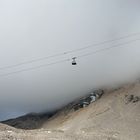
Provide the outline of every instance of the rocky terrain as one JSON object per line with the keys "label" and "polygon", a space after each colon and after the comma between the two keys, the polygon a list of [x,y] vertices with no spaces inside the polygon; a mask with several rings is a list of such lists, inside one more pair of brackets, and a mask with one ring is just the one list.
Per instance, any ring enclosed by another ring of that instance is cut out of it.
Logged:
{"label": "rocky terrain", "polygon": [[107,90],[100,96],[96,96],[94,99],[95,94],[91,94],[68,105],[59,111],[53,116],[49,116],[46,114],[42,115],[34,114],[29,114],[25,116],[19,118],[6,121],[0,124],[0,140],[139,140],[140,138],[140,83],[138,82],[134,84],[125,85],[121,88],[116,89],[112,90]]}

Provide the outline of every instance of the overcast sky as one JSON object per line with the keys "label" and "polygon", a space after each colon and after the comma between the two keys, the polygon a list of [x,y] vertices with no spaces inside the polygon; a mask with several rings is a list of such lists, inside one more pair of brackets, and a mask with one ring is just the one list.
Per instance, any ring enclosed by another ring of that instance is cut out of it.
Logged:
{"label": "overcast sky", "polygon": [[[93,44],[108,40],[114,39],[134,33],[140,32],[140,0],[0,0],[0,67],[3,67],[16,64],[67,51],[84,47]],[[90,91],[95,88],[116,86],[122,83],[135,80],[135,79],[140,77],[140,40],[128,44],[123,48],[116,48],[105,51],[89,56],[77,59],[78,66],[72,66],[70,61],[34,70],[19,73],[6,76],[7,77],[0,77],[0,119],[5,119],[21,115],[25,113],[45,110],[48,111],[55,109]],[[9,69],[0,70],[0,75],[9,73],[46,64],[65,59],[70,59],[75,56],[82,55],[93,51],[136,39],[140,39],[140,34],[135,36],[103,45],[94,47],[81,51],[29,64]]]}

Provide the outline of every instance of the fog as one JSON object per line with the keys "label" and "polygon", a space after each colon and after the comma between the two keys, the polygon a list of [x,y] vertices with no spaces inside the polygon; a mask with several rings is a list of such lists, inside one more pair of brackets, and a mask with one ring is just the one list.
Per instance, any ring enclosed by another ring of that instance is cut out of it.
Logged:
{"label": "fog", "polygon": [[[0,0],[0,68],[32,60],[85,47],[89,45],[126,36],[131,34],[140,32],[140,0],[11,0]],[[76,58],[77,64],[76,66],[72,66],[70,61],[23,72],[12,74],[5,76],[0,76],[0,120],[3,120],[25,114],[30,112],[51,111],[57,109],[66,104],[72,101],[76,98],[89,92],[96,88],[107,88],[116,87],[122,84],[133,81],[140,77],[140,41],[138,40],[131,43],[124,45],[126,47],[118,47],[104,51],[86,57]],[[9,69],[0,69],[0,75],[1,75],[50,63],[67,59],[95,51],[96,50],[116,45],[125,42],[137,39],[140,39],[140,34],[127,38],[104,44],[105,45],[95,46],[85,50],[79,51],[33,63],[30,63]]]}

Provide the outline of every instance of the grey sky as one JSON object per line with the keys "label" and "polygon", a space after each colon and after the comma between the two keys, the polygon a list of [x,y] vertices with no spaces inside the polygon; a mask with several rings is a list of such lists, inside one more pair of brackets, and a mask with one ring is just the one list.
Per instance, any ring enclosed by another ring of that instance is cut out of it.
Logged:
{"label": "grey sky", "polygon": [[[140,31],[140,4],[139,0],[60,0],[0,0],[0,67],[15,64],[34,59],[54,54],[87,46],[88,45],[116,38]],[[55,109],[95,88],[107,86],[113,86],[138,78],[140,71],[140,58],[139,60],[140,52],[140,40],[129,44],[130,47],[124,48],[114,49],[86,57],[77,60],[78,64],[77,66],[73,66],[68,62],[47,67],[31,71],[21,73],[5,77],[0,77],[0,112],[0,119],[11,117],[32,111],[38,111]],[[90,52],[100,48],[104,48],[110,46],[120,43],[120,41],[116,41],[116,42],[78,52],[55,58],[6,70],[1,70],[0,74],[3,74],[48,63],[83,54]],[[123,40],[121,42],[125,42],[133,39],[140,38],[140,35]]]}

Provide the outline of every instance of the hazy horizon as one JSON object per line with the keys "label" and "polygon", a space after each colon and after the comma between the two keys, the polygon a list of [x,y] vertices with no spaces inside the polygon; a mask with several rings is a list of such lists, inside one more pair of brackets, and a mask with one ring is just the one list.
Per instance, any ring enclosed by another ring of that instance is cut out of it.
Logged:
{"label": "hazy horizon", "polygon": [[[7,66],[16,64],[60,53],[77,49],[108,40],[110,40],[140,32],[140,1],[136,0],[86,0],[39,0],[41,1],[35,0],[0,0],[0,58],[0,68]],[[0,77],[0,120],[9,118],[21,115],[25,113],[34,112],[39,112],[44,110],[49,111],[54,110],[95,88],[110,87],[114,87],[121,84],[133,81],[140,77],[140,46],[140,41],[138,40],[137,41],[124,45],[128,47],[120,48],[115,48],[82,58],[77,59],[77,66],[72,66],[71,61],[53,65],[51,66],[10,75],[4,77]],[[104,48],[109,47],[136,39],[140,39],[140,34],[127,38],[73,53],[29,64],[23,65],[13,68],[0,70],[0,75],[1,75],[50,63],[67,59],[95,51]]]}

